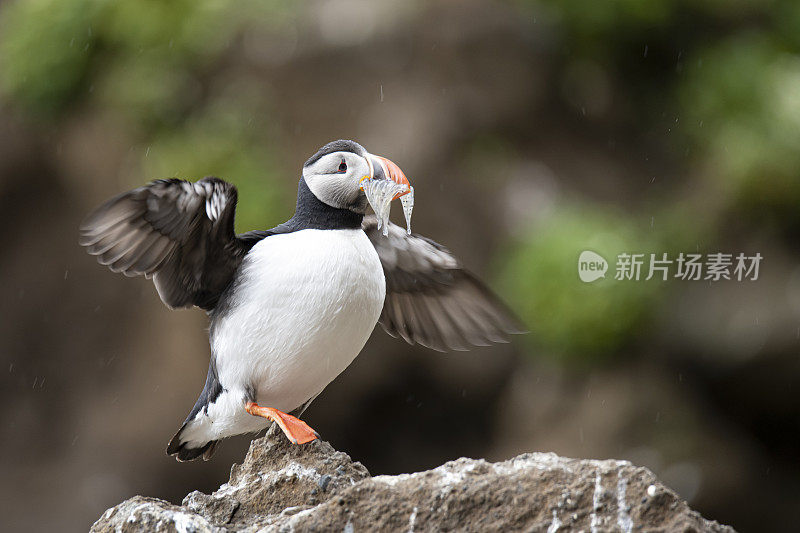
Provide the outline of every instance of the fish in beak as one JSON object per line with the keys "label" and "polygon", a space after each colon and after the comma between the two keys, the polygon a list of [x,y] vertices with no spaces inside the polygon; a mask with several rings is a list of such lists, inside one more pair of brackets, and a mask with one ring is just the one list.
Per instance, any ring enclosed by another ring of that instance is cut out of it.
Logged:
{"label": "fish in beak", "polygon": [[378,219],[378,229],[382,229],[384,236],[388,235],[388,222],[390,211],[391,201],[399,198],[403,207],[407,228],[407,233],[411,235],[411,216],[414,204],[414,190],[409,181],[398,165],[386,158],[370,154],[366,157],[370,168],[370,176],[364,176],[361,180],[361,188],[365,194]]}

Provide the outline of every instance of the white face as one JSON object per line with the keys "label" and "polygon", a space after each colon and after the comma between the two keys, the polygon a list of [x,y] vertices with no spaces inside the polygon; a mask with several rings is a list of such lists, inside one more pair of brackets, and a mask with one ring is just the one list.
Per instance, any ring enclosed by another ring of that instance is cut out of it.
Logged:
{"label": "white face", "polygon": [[327,154],[303,169],[303,177],[312,193],[321,201],[333,207],[347,209],[360,213],[366,212],[367,204],[366,198],[361,188],[361,182],[362,178],[371,176],[371,169],[367,159],[355,153],[346,151],[341,151]]}

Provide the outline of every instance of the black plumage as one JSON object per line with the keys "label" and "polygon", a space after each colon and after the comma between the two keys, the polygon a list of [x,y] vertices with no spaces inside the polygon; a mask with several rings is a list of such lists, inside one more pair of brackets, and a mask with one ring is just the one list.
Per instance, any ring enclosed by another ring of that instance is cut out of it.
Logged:
{"label": "black plumage", "polygon": [[202,456],[207,460],[213,455],[217,441],[211,441],[205,446],[198,448],[190,448],[185,446],[185,443],[181,442],[180,436],[189,421],[194,419],[200,412],[207,409],[209,405],[215,401],[223,391],[223,389],[219,381],[216,366],[216,357],[212,354],[209,365],[206,382],[202,391],[195,404],[179,430],[175,433],[168,445],[166,451],[167,455],[176,456],[179,461],[190,461]]}
{"label": "black plumage", "polygon": [[330,142],[322,147],[304,163],[304,167],[308,167],[317,161],[322,157],[330,153],[341,152],[351,152],[365,157],[369,157],[369,155],[365,149],[355,141],[342,139]]}

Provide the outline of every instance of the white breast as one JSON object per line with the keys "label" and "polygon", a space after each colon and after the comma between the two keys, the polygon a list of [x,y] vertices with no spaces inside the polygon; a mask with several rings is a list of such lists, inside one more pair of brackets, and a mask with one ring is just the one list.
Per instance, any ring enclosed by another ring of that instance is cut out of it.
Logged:
{"label": "white breast", "polygon": [[258,404],[289,412],[316,395],[351,363],[366,343],[380,315],[385,295],[385,282],[381,263],[373,246],[362,230],[308,230],[268,237],[256,244],[244,260],[228,309],[214,324],[211,341],[221,385],[236,396],[250,388],[255,389]]}

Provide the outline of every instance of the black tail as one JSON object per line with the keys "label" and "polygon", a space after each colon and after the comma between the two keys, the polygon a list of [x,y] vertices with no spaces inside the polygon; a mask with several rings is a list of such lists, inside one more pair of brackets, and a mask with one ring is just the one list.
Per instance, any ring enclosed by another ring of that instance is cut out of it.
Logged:
{"label": "black tail", "polygon": [[170,456],[175,456],[177,460],[182,462],[196,460],[202,457],[203,461],[208,461],[214,454],[218,441],[214,440],[210,441],[199,447],[194,448],[188,447],[188,443],[182,442],[181,435],[186,426],[185,422],[177,433],[173,437],[167,447],[166,454]]}
{"label": "black tail", "polygon": [[189,423],[195,420],[204,413],[207,414],[208,405],[214,402],[223,391],[217,376],[215,358],[213,353],[209,363],[209,368],[205,385],[194,406],[181,427],[169,443],[166,450],[167,455],[176,456],[177,461],[191,461],[202,457],[206,462],[213,456],[218,441],[212,440],[198,447],[188,447],[188,443],[182,441],[181,435]]}

